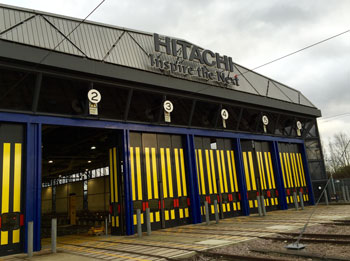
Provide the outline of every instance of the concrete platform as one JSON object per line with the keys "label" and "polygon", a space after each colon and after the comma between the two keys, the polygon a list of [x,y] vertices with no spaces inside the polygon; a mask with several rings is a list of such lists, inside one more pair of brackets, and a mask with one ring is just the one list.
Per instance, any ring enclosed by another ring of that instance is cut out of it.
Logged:
{"label": "concrete platform", "polygon": [[[238,217],[221,220],[219,224],[212,222],[208,227],[205,223],[153,231],[151,236],[147,236],[144,232],[142,239],[135,236],[122,237],[114,236],[103,236],[93,237],[85,235],[79,235],[60,237],[58,239],[58,254],[50,254],[50,239],[42,239],[43,250],[36,254],[29,260],[139,260],[162,260],[184,258],[209,249],[221,247],[231,244],[237,244],[249,240],[253,240],[260,236],[272,235],[275,233],[301,229],[309,218],[315,207],[306,207],[305,210],[293,210],[268,212],[266,217],[261,217],[254,215],[247,217]],[[309,226],[330,222],[334,220],[343,219],[350,220],[350,204],[346,205],[342,205],[318,206],[311,218]],[[25,254],[19,255],[9,256],[0,258],[0,260],[28,260]]]}

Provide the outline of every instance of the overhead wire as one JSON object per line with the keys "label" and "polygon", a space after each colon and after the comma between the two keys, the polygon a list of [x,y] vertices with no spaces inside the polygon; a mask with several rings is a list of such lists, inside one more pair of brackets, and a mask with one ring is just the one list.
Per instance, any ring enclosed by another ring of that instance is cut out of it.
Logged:
{"label": "overhead wire", "polygon": [[[42,58],[39,62],[38,61],[34,67],[34,69],[37,69],[52,53],[53,52],[66,40],[68,39],[71,34],[75,31],[101,6],[106,0],[102,0],[92,11],[75,26],[67,35],[65,35],[62,33],[64,35],[63,39],[56,44],[53,49],[50,49]],[[4,98],[10,91],[27,78],[30,74],[31,73],[25,73],[20,79],[16,81],[16,83],[11,86],[11,87],[7,89],[7,91],[0,96],[0,100]]]}
{"label": "overhead wire", "polygon": [[283,59],[298,53],[303,51],[320,44],[345,34],[350,32],[350,29],[347,30],[342,32],[327,38],[312,44],[302,48],[293,52],[280,57],[270,61],[258,66],[253,68],[254,69],[250,69],[243,73],[241,74],[245,74],[245,73],[250,71],[254,71],[260,68],[265,66]]}
{"label": "overhead wire", "polygon": [[[340,36],[350,32],[350,29],[347,30],[342,32],[312,44],[295,51],[280,57],[270,61],[258,66],[253,68],[254,69],[247,69],[246,71],[239,74],[237,75],[239,76],[256,70],[273,63],[281,60],[298,53],[308,49],[325,42]],[[211,87],[212,86],[208,86],[196,92],[197,93],[198,93],[202,92]]]}

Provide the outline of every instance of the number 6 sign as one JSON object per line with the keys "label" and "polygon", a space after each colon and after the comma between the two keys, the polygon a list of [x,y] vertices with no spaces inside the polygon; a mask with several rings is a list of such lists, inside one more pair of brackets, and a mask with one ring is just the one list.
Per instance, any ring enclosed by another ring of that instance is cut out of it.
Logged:
{"label": "number 6 sign", "polygon": [[101,100],[101,95],[99,91],[95,89],[90,89],[92,90],[89,90],[88,94],[88,98],[90,102],[96,104],[100,102]]}

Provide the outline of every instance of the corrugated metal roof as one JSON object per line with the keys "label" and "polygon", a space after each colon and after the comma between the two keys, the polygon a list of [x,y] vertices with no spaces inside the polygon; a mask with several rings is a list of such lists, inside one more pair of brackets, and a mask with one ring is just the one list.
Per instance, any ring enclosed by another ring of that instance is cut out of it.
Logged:
{"label": "corrugated metal roof", "polygon": [[[82,23],[77,19],[31,10],[4,5],[0,5],[0,39],[33,46],[64,53],[84,57],[95,60],[134,68],[155,73],[168,75],[193,81],[204,82],[215,87],[223,87],[262,96],[311,107],[315,107],[305,96],[298,91],[280,83],[249,70],[237,64],[233,65],[239,76],[239,86],[231,85],[228,86],[218,82],[212,81],[197,77],[176,72],[171,72],[150,66],[150,54],[155,54],[154,49],[154,45],[153,34],[112,26],[91,22],[90,21]],[[163,53],[156,53],[157,57],[172,62],[194,67],[199,67],[198,63],[186,60]],[[217,69],[206,67],[208,71],[216,73]]]}

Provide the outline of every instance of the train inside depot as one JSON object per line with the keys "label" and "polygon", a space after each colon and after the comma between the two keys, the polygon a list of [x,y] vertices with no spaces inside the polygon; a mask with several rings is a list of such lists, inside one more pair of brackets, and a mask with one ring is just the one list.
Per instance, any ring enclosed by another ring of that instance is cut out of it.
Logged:
{"label": "train inside depot", "polygon": [[[265,206],[266,211],[293,209],[298,204],[312,205],[326,182],[326,175],[316,118],[322,114],[301,92],[235,63],[232,58],[195,45],[186,40],[87,21],[83,23],[78,19],[1,4],[0,33],[0,206],[0,255],[27,252],[28,224],[32,222],[34,251],[40,251],[42,238],[50,237],[51,218],[57,218],[58,235],[102,232],[114,235],[134,235],[139,221],[145,231],[148,210],[152,230],[205,222],[206,216],[215,221],[216,211],[221,219],[258,213],[260,206]],[[74,32],[67,36],[75,26]]]}

